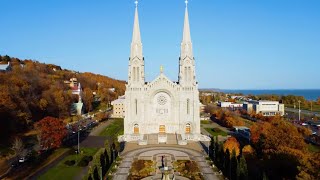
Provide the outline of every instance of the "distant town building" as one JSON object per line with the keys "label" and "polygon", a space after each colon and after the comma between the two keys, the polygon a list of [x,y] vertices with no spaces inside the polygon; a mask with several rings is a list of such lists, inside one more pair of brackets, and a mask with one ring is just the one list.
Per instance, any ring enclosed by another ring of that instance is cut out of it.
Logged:
{"label": "distant town building", "polygon": [[243,104],[243,109],[247,111],[249,113],[254,112],[258,114],[260,113],[261,114],[264,116],[273,116],[278,115],[283,116],[284,114],[284,104],[282,104],[277,101],[271,101],[263,100],[255,101],[257,100],[252,100]]}
{"label": "distant town building", "polygon": [[120,96],[119,98],[111,102],[111,104],[113,107],[113,112],[112,117],[117,118],[124,118],[125,114],[125,105],[124,107],[125,100],[125,96]]}
{"label": "distant town building", "polygon": [[202,113],[200,116],[200,120],[210,120],[210,116],[211,117],[210,113]]}
{"label": "distant town building", "polygon": [[78,102],[72,103],[71,108],[71,114],[74,115],[82,115],[84,112],[84,105],[82,101],[82,92],[81,85],[82,84],[78,83],[77,78],[72,78],[68,81],[69,80],[66,80],[63,82],[69,86],[71,90],[73,95],[78,95]]}
{"label": "distant town building", "polygon": [[11,65],[9,61],[7,64],[0,64],[0,72],[4,72],[12,70],[11,69]]}
{"label": "distant town building", "polygon": [[240,109],[244,106],[242,105],[244,104],[240,103],[227,102],[223,102],[219,101],[218,104],[219,107],[225,108],[229,108],[234,110],[235,109]]}
{"label": "distant town building", "polygon": [[206,112],[205,111],[206,105],[205,105],[200,102],[199,105],[200,109],[200,113]]}
{"label": "distant town building", "polygon": [[108,90],[111,92],[115,92],[115,88],[109,88]]}
{"label": "distant town building", "polygon": [[81,86],[81,85],[79,82],[78,84],[74,84],[71,88],[72,92],[72,94],[75,94],[81,96],[82,91]]}

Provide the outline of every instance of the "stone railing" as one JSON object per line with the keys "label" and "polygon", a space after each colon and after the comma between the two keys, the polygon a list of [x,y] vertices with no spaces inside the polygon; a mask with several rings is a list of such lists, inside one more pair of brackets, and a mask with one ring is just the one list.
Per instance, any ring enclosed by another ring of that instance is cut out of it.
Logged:
{"label": "stone railing", "polygon": [[143,136],[142,134],[134,135],[128,134],[130,135],[122,135],[118,136],[118,142],[127,142],[136,141],[143,140]]}

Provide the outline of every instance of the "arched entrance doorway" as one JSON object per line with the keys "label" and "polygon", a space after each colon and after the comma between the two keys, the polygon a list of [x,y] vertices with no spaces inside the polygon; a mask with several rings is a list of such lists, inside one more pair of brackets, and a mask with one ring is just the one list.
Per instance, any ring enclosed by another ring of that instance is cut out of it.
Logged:
{"label": "arched entrance doorway", "polygon": [[134,134],[139,134],[139,126],[140,125],[136,124],[134,126]]}
{"label": "arched entrance doorway", "polygon": [[165,125],[160,125],[159,128],[159,134],[165,134],[166,132]]}
{"label": "arched entrance doorway", "polygon": [[185,133],[187,134],[191,133],[191,127],[190,123],[187,123],[185,129]]}

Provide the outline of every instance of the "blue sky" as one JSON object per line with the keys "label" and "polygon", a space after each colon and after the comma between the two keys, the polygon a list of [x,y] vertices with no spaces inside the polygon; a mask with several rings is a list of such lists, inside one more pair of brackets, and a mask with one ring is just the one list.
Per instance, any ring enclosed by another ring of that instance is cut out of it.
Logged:
{"label": "blue sky", "polygon": [[[196,66],[197,77],[200,88],[247,89],[293,89],[320,88],[319,68],[320,64],[320,1],[316,0],[189,0],[189,14]],[[27,58],[37,60],[41,62],[57,64],[65,68],[85,72],[91,72],[105,75],[119,79],[126,80],[134,11],[134,0],[15,0],[0,0],[0,20],[1,24],[0,33],[0,55],[6,54],[23,59]],[[149,82],[158,75],[160,65],[164,66],[165,75],[176,82],[178,71],[178,60],[182,35],[184,8],[184,0],[139,0],[139,13],[141,33],[144,49],[146,78]]]}

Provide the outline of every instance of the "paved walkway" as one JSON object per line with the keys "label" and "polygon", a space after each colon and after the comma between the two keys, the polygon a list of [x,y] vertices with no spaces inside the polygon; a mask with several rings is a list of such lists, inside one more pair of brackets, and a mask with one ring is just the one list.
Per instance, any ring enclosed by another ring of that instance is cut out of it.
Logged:
{"label": "paved walkway", "polygon": [[168,154],[173,160],[185,159],[189,158],[191,160],[196,161],[201,172],[202,172],[204,179],[209,180],[218,180],[218,177],[210,166],[206,161],[205,156],[201,150],[202,149],[199,145],[199,143],[190,143],[186,146],[172,145],[164,145],[158,146],[154,145],[146,146],[140,146],[140,148],[136,148],[133,143],[127,143],[127,146],[125,150],[121,155],[123,159],[121,164],[115,174],[113,179],[118,180],[126,180],[128,177],[132,162],[136,159],[157,159],[158,155]]}
{"label": "paved walkway", "polygon": [[[100,133],[108,126],[115,121],[117,120],[115,119],[110,119],[110,120],[100,123],[99,126],[97,126],[92,130],[87,138],[80,144],[80,150],[81,148],[81,147],[98,148],[104,148],[105,146],[105,141],[108,139],[110,139],[110,137],[103,136],[99,136]],[[88,173],[89,167],[92,163],[91,161],[88,166],[83,168],[82,169],[80,173],[75,177],[74,176],[74,180],[82,180],[83,177]]]}

